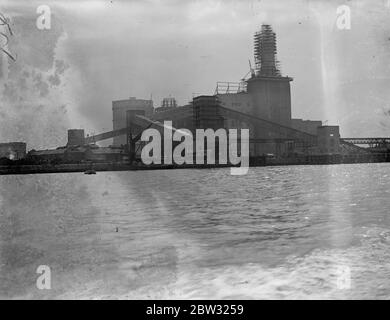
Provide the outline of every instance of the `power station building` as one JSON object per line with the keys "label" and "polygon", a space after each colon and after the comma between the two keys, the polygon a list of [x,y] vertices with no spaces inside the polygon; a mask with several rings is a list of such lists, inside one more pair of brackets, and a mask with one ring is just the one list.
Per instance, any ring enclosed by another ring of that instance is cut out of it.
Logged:
{"label": "power station building", "polygon": [[[254,54],[255,68],[250,67],[250,77],[239,83],[219,82],[214,95],[210,96],[199,96],[194,98],[188,106],[178,107],[174,98],[164,98],[161,108],[153,109],[152,100],[131,99],[113,102],[113,132],[126,127],[126,112],[130,110],[137,114],[158,122],[171,121],[174,128],[185,128],[193,131],[198,128],[250,129],[250,156],[255,157],[270,153],[280,155],[287,155],[293,153],[318,153],[317,142],[318,129],[322,127],[322,121],[314,121],[291,118],[291,93],[290,82],[294,79],[282,75],[277,58],[276,36],[270,25],[262,25],[261,29],[254,36]],[[125,131],[124,135],[114,136],[114,147],[127,144]],[[321,128],[321,135],[325,134]],[[329,147],[321,150],[330,150]],[[337,148],[332,151],[337,152]]]}
{"label": "power station building", "polygon": [[[147,117],[152,117],[153,113],[154,113],[153,102],[152,100],[137,99],[134,97],[130,97],[129,99],[113,101],[112,103],[113,125],[113,130],[118,130],[126,127],[126,112],[130,110],[136,110]],[[123,135],[113,137],[113,146],[119,146],[124,145],[128,142],[125,134]]]}
{"label": "power station building", "polygon": [[[186,106],[178,106],[174,97],[164,98],[159,108],[154,109],[152,100],[132,98],[112,101],[112,112],[113,130],[91,136],[86,136],[83,129],[68,129],[68,141],[66,146],[52,150],[30,151],[28,156],[38,162],[60,162],[65,163],[86,162],[117,162],[126,161],[131,163],[139,156],[141,147],[146,143],[140,140],[143,130],[153,127],[164,134],[164,121],[172,121],[172,130],[181,129],[188,129],[195,135],[195,129],[239,129],[249,129],[249,153],[253,163],[258,163],[270,156],[286,162],[296,159],[314,159],[318,156],[337,158],[341,155],[349,157],[353,163],[356,154],[367,156],[368,151],[340,138],[339,126],[323,126],[321,121],[292,119],[291,92],[290,84],[293,78],[282,75],[277,57],[276,36],[270,25],[263,25],[254,36],[254,69],[250,64],[250,70],[241,82],[218,82],[214,95],[204,95],[196,96]],[[9,144],[0,144],[0,157],[19,159],[26,155],[26,144],[11,143]],[[95,143],[106,139],[113,139],[113,145],[107,148],[101,148]]]}
{"label": "power station building", "polygon": [[[269,153],[284,153],[289,152],[287,145],[289,136],[293,139],[298,131],[302,141],[310,140],[309,135],[317,136],[317,127],[321,126],[323,122],[297,119],[292,119],[290,82],[294,80],[287,76],[282,76],[277,58],[276,36],[270,25],[262,25],[261,30],[254,34],[254,52],[255,68],[250,67],[250,77],[240,83],[218,82],[215,95],[218,99],[220,106],[236,112],[228,112],[229,116],[225,118],[224,128],[249,128],[251,141],[250,151],[253,156]],[[286,135],[286,128],[295,129],[295,133],[290,130]],[[304,133],[309,134],[305,137]]]}
{"label": "power station building", "polygon": [[[277,52],[276,41],[276,36],[272,29],[269,25],[263,25],[260,31],[255,33],[254,38],[254,48],[255,68],[250,70],[250,78],[246,80],[245,85],[227,83],[228,90],[223,94],[218,86],[217,89],[217,95],[223,106],[237,111],[244,112],[269,121],[286,126],[291,126],[291,104],[290,83],[293,79],[289,77],[283,77],[279,69],[279,64],[276,57]],[[256,128],[257,132],[256,135],[267,135],[267,132],[261,132],[261,128]],[[234,93],[235,88],[238,88],[237,93]]]}

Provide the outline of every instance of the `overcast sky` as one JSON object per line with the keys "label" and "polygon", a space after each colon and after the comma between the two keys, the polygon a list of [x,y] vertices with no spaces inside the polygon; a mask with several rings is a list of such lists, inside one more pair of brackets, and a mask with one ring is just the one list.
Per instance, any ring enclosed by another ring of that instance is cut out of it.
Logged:
{"label": "overcast sky", "polygon": [[[390,108],[390,7],[387,0],[365,1],[309,1],[297,0],[275,1],[231,1],[203,0],[127,1],[107,0],[44,1],[52,10],[52,29],[39,31],[36,26],[36,9],[42,2],[31,1],[1,0],[0,11],[10,17],[14,33],[7,48],[17,56],[17,62],[8,62],[2,57],[0,116],[0,141],[28,141],[28,148],[53,147],[66,143],[66,129],[80,127],[95,133],[112,129],[111,101],[130,97],[153,98],[155,106],[159,106],[163,97],[171,95],[182,105],[186,104],[194,93],[213,94],[217,81],[239,81],[249,70],[248,59],[253,60],[253,33],[264,23],[270,23],[277,35],[278,57],[283,75],[292,76],[292,113],[294,117],[326,121],[340,126],[341,136],[390,136],[390,121],[386,113]],[[346,3],[351,9],[351,30],[339,30],[336,25],[337,7]]]}

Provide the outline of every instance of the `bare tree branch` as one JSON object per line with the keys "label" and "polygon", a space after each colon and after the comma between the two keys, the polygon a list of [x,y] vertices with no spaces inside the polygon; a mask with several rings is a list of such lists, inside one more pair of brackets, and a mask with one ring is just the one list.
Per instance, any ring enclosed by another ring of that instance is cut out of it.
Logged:
{"label": "bare tree branch", "polygon": [[[9,37],[5,32],[0,32],[0,36],[4,37],[6,42],[0,48],[0,50],[4,53],[11,59],[16,62],[16,58],[9,52],[4,48],[9,42]],[[13,33],[9,23],[9,18],[5,17],[0,11],[0,26],[5,26],[6,30],[10,35],[11,36],[13,36]]]}

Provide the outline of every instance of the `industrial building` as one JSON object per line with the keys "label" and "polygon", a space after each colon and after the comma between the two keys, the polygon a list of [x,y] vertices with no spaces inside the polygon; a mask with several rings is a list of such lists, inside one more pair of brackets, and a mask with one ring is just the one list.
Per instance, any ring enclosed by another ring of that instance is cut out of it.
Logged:
{"label": "industrial building", "polygon": [[85,136],[84,129],[72,129],[68,130],[68,139],[67,146],[71,147],[74,146],[84,146],[85,142]]}
{"label": "industrial building", "polygon": [[121,162],[126,155],[123,149],[115,148],[104,148],[93,145],[83,145],[85,146],[69,147],[60,147],[56,149],[40,150],[31,150],[28,154],[26,158],[36,163],[43,164],[47,164],[80,163],[89,162],[100,163]]}
{"label": "industrial building", "polygon": [[328,154],[332,155],[335,154],[339,154],[341,153],[340,140],[339,127],[337,126],[321,126],[317,128],[318,144],[318,150],[319,154]]}
{"label": "industrial building", "polygon": [[150,127],[163,128],[163,121],[172,121],[173,127],[178,129],[185,128],[193,132],[197,129],[249,129],[250,135],[250,158],[257,158],[269,154],[285,158],[297,156],[320,155],[333,155],[351,153],[367,153],[368,151],[353,144],[340,139],[339,128],[335,126],[323,126],[321,121],[316,121],[297,119],[292,119],[291,93],[290,82],[294,80],[288,76],[283,76],[277,58],[276,36],[270,25],[263,25],[259,31],[254,34],[254,55],[255,67],[250,66],[249,77],[237,83],[227,82],[218,82],[214,95],[203,95],[195,97],[187,106],[178,107],[175,99],[171,97],[163,99],[161,107],[154,109],[152,101],[133,98],[113,102],[113,131],[102,133],[85,139],[85,143],[94,143],[101,140],[114,138],[114,146],[122,146],[124,150],[130,154],[130,160],[138,154],[141,146],[140,137],[142,130]]}
{"label": "industrial building", "polygon": [[[188,129],[194,134],[196,129],[249,129],[249,152],[252,163],[264,163],[259,161],[270,154],[282,163],[296,163],[296,159],[309,159],[307,163],[317,163],[318,157],[344,158],[351,162],[361,159],[372,161],[373,157],[370,150],[379,150],[389,154],[390,138],[340,139],[339,126],[325,126],[318,120],[293,119],[291,101],[291,77],[282,75],[277,57],[276,36],[270,25],[264,25],[254,36],[254,69],[250,64],[249,73],[239,82],[217,82],[214,95],[204,95],[196,96],[186,106],[179,106],[173,97],[164,98],[159,108],[154,109],[152,100],[132,98],[112,102],[113,130],[87,137],[83,129],[69,129],[67,146],[51,150],[30,151],[28,157],[35,161],[73,163],[86,162],[132,162],[139,157],[141,148],[145,143],[140,141],[141,133],[148,128],[155,128],[163,133],[164,121],[172,121],[173,130]],[[108,148],[99,148],[95,143],[107,139],[113,139],[113,145]],[[23,157],[23,146],[13,146],[13,157]],[[9,155],[8,149],[0,145],[2,154]],[[358,145],[362,142],[368,144],[371,148],[363,148]]]}
{"label": "industrial building", "polygon": [[[113,130],[121,129],[126,127],[126,112],[130,110],[141,110],[146,117],[151,117],[154,112],[153,101],[151,100],[138,99],[134,97],[130,97],[129,99],[113,101],[112,103],[113,125]],[[113,145],[118,146],[125,145],[127,142],[126,135],[122,135],[113,137]]]}
{"label": "industrial building", "polygon": [[22,142],[10,142],[6,143],[0,143],[0,158],[6,158],[12,160],[19,160],[25,157],[26,153],[26,143]]}
{"label": "industrial building", "polygon": [[[282,76],[279,67],[279,63],[276,57],[277,52],[276,41],[276,36],[270,25],[263,25],[260,31],[255,33],[254,38],[254,49],[255,69],[250,68],[250,78],[246,80],[244,84],[240,83],[227,83],[225,94],[220,82],[217,85],[217,95],[223,106],[238,111],[253,115],[262,119],[286,126],[291,126],[291,104],[290,83],[293,79],[287,76]],[[262,131],[257,127],[255,136],[267,136],[267,132]],[[233,92],[237,89],[237,93]]]}
{"label": "industrial building", "polygon": [[313,135],[317,135],[317,129],[322,126],[322,121],[317,121],[298,119],[291,119],[291,127],[297,130],[308,133]]}
{"label": "industrial building", "polygon": [[168,98],[163,98],[161,105],[161,106],[155,109],[155,112],[160,112],[170,110],[172,110],[172,108],[177,108],[178,106],[175,98],[171,97],[166,97]]}
{"label": "industrial building", "polygon": [[320,121],[303,121],[291,118],[291,100],[290,83],[293,79],[287,76],[282,76],[277,59],[276,36],[270,25],[263,25],[260,31],[255,33],[254,40],[254,52],[255,68],[250,67],[249,78],[237,83],[227,82],[218,82],[214,96],[203,96],[195,97],[189,106],[172,109],[167,108],[153,115],[150,119],[160,121],[169,120],[173,121],[173,126],[177,128],[187,128],[191,130],[198,128],[224,128],[249,129],[251,141],[250,150],[250,156],[255,157],[270,153],[284,155],[294,152],[315,152],[312,146],[316,144],[317,127],[322,126]]}

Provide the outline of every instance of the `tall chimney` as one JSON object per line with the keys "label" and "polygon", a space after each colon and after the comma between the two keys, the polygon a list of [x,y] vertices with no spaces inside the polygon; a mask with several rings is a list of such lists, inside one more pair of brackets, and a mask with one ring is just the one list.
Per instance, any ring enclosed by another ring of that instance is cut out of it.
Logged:
{"label": "tall chimney", "polygon": [[255,66],[255,70],[256,76],[280,77],[281,75],[279,68],[279,63],[276,59],[277,50],[276,45],[276,36],[272,29],[270,25],[263,24],[260,31],[256,32],[254,36],[254,44]]}

